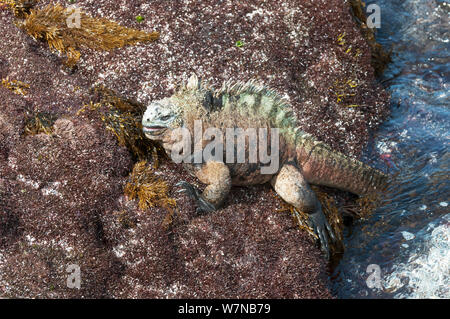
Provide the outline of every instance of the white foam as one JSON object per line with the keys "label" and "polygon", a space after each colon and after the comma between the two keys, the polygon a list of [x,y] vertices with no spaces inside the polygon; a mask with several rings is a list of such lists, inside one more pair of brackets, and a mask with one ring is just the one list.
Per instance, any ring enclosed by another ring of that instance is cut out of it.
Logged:
{"label": "white foam", "polygon": [[439,226],[434,228],[431,233],[425,236],[425,242],[422,248],[418,251],[411,253],[407,262],[394,265],[392,273],[387,276],[384,287],[391,292],[395,293],[394,298],[450,298],[450,228],[448,224],[450,220],[450,214],[444,218],[444,223]]}
{"label": "white foam", "polygon": [[406,231],[402,231],[402,234],[405,240],[409,240],[407,241],[414,239],[415,237],[415,235],[411,233]]}

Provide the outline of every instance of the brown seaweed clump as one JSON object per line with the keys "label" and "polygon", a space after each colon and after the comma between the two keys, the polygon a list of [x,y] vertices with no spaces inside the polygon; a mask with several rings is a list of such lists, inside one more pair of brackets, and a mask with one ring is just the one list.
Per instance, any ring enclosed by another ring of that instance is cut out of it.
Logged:
{"label": "brown seaweed clump", "polygon": [[154,41],[159,38],[159,33],[155,32],[149,33],[142,31],[124,27],[115,22],[102,18],[95,18],[90,16],[76,8],[64,8],[58,4],[54,6],[50,5],[40,10],[35,10],[31,9],[29,14],[25,14],[24,20],[17,23],[19,27],[23,29],[36,40],[42,40],[47,42],[50,48],[67,55],[67,60],[66,65],[69,67],[74,67],[82,54],[78,50],[82,47],[98,50],[107,51],[129,45],[133,45],[139,42]]}
{"label": "brown seaweed clump", "polygon": [[27,119],[24,130],[24,135],[36,135],[42,133],[49,135],[53,132],[53,125],[56,120],[57,119],[55,115],[45,112],[36,112]]}
{"label": "brown seaweed clump", "polygon": [[317,235],[315,234],[313,229],[312,228],[308,223],[308,215],[305,213],[301,211],[297,211],[294,206],[291,205],[283,201],[281,201],[281,208],[276,211],[279,213],[289,212],[291,214],[294,224],[300,228],[302,230],[306,231],[312,238],[317,239],[318,239]]}
{"label": "brown seaweed clump", "polygon": [[[350,202],[343,204],[338,203],[331,193],[318,186],[312,186],[313,190],[316,194],[322,206],[322,209],[337,238],[337,243],[329,242],[333,254],[338,254],[343,253],[345,249],[343,241],[344,220],[344,216],[352,219],[366,219],[370,217],[379,205],[380,194],[370,194],[362,196],[355,200],[350,200]],[[301,211],[297,211],[293,206],[281,200],[281,208],[276,211],[279,212],[289,212],[293,219],[294,224],[302,230],[306,231],[312,239],[319,239],[310,226],[308,214]]]}
{"label": "brown seaweed clump", "polygon": [[163,207],[172,212],[176,205],[176,201],[173,199],[168,197],[169,187],[167,183],[155,176],[150,166],[148,166],[146,161],[140,161],[134,165],[133,171],[130,175],[130,181],[125,185],[124,192],[127,197],[132,200],[137,199],[139,200],[139,207],[141,210],[145,210],[150,207]]}
{"label": "brown seaweed clump", "polygon": [[13,12],[16,17],[21,18],[25,18],[26,15],[29,14],[31,9],[36,3],[40,1],[41,0],[0,0],[0,8],[2,4],[3,5],[10,8]]}
{"label": "brown seaweed clump", "polygon": [[[330,242],[332,253],[340,253],[344,251],[343,236],[343,228],[344,226],[342,217],[338,206],[332,196],[323,191],[318,187],[314,187],[314,191],[321,203],[323,211],[337,238],[337,242],[335,243]],[[289,212],[293,219],[294,224],[309,234],[312,239],[318,239],[309,223],[309,219],[308,214],[297,210],[293,206],[283,201],[282,200],[281,207],[277,212]]]}
{"label": "brown seaweed clump", "polygon": [[16,94],[18,94],[24,96],[27,94],[27,91],[30,87],[30,85],[26,83],[16,80],[11,80],[10,81],[8,77],[1,80],[1,85],[8,89]]}
{"label": "brown seaweed clump", "polygon": [[379,205],[383,192],[379,193],[375,193],[362,196],[356,200],[353,204],[341,206],[340,210],[344,215],[349,216],[355,219],[359,219],[366,220],[371,216]]}
{"label": "brown seaweed clump", "polygon": [[127,147],[135,159],[142,160],[152,159],[155,167],[159,165],[159,159],[165,156],[165,152],[160,145],[153,142],[145,137],[142,130],[141,120],[145,107],[141,104],[120,97],[114,92],[104,87],[99,86],[94,89],[96,98],[88,104],[83,106],[78,112],[78,115],[88,110],[96,112],[101,118],[107,129],[115,135],[120,145]]}

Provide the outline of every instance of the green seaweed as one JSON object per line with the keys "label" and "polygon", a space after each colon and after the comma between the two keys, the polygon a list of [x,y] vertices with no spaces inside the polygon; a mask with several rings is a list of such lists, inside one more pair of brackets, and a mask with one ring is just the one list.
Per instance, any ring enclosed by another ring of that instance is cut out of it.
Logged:
{"label": "green seaweed", "polygon": [[242,48],[244,46],[244,42],[241,40],[237,40],[235,45],[237,46],[235,47]]}
{"label": "green seaweed", "polygon": [[140,23],[144,21],[144,19],[141,15],[137,15],[139,16],[136,16],[136,21]]}

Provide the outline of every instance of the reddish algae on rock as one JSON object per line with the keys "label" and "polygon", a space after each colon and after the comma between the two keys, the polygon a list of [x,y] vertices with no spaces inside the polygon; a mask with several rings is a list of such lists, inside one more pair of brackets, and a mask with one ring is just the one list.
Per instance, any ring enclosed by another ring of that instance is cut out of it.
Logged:
{"label": "reddish algae on rock", "polygon": [[[177,209],[170,227],[163,226],[167,211],[159,207],[140,210],[136,201],[127,199],[123,191],[134,163],[128,150],[118,144],[113,134],[105,129],[100,118],[76,112],[92,99],[92,87],[100,84],[145,105],[151,101],[172,94],[177,86],[193,72],[220,87],[223,81],[256,79],[277,90],[292,103],[302,128],[343,153],[358,156],[373,131],[388,113],[388,96],[375,81],[369,48],[353,19],[348,5],[342,0],[223,1],[207,0],[172,1],[106,1],[80,0],[75,4],[89,14],[115,21],[125,26],[150,32],[160,31],[160,40],[105,52],[83,49],[75,70],[68,72],[64,64],[66,58],[50,51],[46,43],[35,41],[14,25],[15,16],[8,10],[0,10],[0,77],[30,84],[25,97],[0,85],[0,297],[81,298],[330,298],[325,261],[307,233],[296,228],[289,215],[276,212],[282,201],[266,186],[234,188],[222,209],[216,213],[198,216],[192,202],[184,195],[177,193],[174,185],[182,179],[198,183],[166,159],[154,173],[169,185],[171,197],[177,200]],[[48,112],[57,118],[50,134],[24,135],[26,120],[37,112]],[[67,266],[77,264],[81,272],[81,289],[67,288]],[[42,0],[35,8],[41,8],[56,1]],[[140,22],[135,21],[139,15],[145,19]]]}

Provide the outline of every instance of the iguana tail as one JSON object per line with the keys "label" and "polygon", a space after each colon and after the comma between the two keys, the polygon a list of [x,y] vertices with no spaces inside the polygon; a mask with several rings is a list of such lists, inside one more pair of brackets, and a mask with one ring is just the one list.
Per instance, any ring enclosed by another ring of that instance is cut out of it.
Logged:
{"label": "iguana tail", "polygon": [[311,135],[299,131],[296,138],[296,150],[297,160],[302,169],[305,178],[312,184],[327,186],[347,191],[359,195],[363,195],[382,190],[384,189],[387,183],[387,175],[357,160],[340,153],[333,150],[327,145],[314,139]]}

